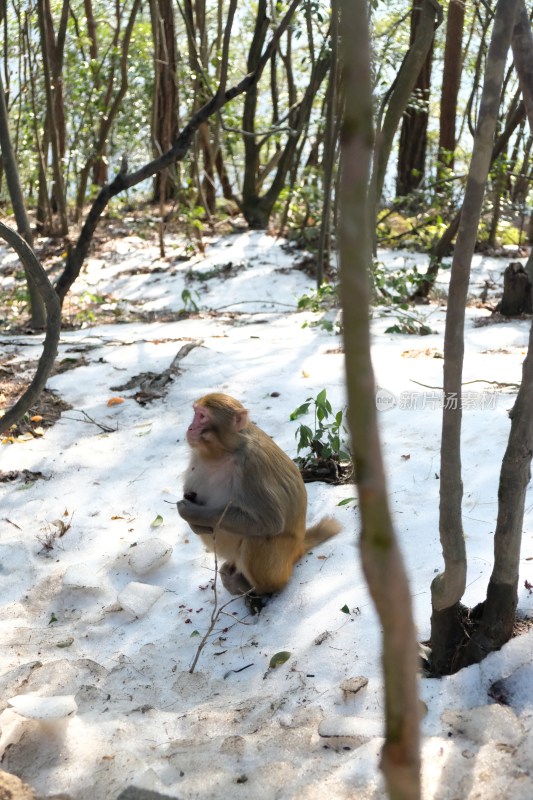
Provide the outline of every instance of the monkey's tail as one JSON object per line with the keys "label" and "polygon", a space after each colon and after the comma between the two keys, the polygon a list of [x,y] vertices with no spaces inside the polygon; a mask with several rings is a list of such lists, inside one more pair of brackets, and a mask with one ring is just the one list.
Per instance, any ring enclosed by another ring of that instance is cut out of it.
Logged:
{"label": "monkey's tail", "polygon": [[339,521],[331,517],[324,517],[319,522],[307,529],[304,542],[306,551],[334,536],[343,528]]}

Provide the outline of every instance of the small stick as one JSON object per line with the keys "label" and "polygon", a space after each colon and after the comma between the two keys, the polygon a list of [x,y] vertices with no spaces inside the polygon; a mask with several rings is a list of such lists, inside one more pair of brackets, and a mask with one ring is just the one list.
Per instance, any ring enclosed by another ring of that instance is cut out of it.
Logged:
{"label": "small stick", "polygon": [[215,543],[214,553],[215,561],[214,596],[214,606],[211,615],[210,623],[208,628],[198,647],[197,651],[188,673],[193,673],[195,669],[201,654],[206,645],[209,638],[221,614],[226,607],[239,598],[235,596],[219,607],[218,604],[217,581],[218,575],[218,562],[216,548],[216,532],[220,527],[222,522],[231,503],[230,500],[224,509],[213,531]]}

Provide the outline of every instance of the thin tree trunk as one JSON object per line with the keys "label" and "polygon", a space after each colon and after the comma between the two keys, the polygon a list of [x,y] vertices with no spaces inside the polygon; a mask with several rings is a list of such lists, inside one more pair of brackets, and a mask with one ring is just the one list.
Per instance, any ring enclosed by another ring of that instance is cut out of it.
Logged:
{"label": "thin tree trunk", "polygon": [[[531,133],[533,133],[533,34],[524,0],[519,0],[515,27],[513,32],[512,47],[515,64],[517,71]],[[533,248],[525,267],[531,283],[533,283]]]}
{"label": "thin tree trunk", "polygon": [[[242,207],[251,206],[256,196],[256,185],[259,157],[259,150],[255,133],[255,123],[258,91],[255,85],[246,94],[244,101],[242,128],[244,133],[243,137],[244,153],[244,170],[242,188]],[[267,33],[269,23],[266,0],[258,0],[254,33],[248,54],[247,71],[251,72],[259,60]]]}
{"label": "thin tree trunk", "polygon": [[[494,565],[488,587],[485,601],[473,611],[475,625],[457,660],[457,668],[482,660],[488,653],[498,649],[512,637],[518,598],[517,592],[522,531],[527,487],[530,481],[533,449],[533,325],[530,331],[528,352],[523,365],[521,385],[511,415],[511,427],[508,444],[502,463],[498,493],[498,514],[494,542]],[[524,0],[517,0],[518,11],[513,32],[512,45],[515,63],[531,128],[533,129],[533,90],[531,83],[533,72],[533,36]]]}
{"label": "thin tree trunk", "polygon": [[[179,129],[178,109],[179,105],[177,74],[177,48],[173,4],[168,0],[151,0],[150,6],[154,44],[154,64],[155,86],[153,97],[152,122],[153,156],[157,157],[169,149],[175,139]],[[178,190],[176,168],[167,170],[166,174],[161,173],[156,175],[154,183],[154,198],[163,203],[177,196]]]}
{"label": "thin tree trunk", "polygon": [[332,30],[331,34],[332,46],[332,53],[327,94],[323,157],[323,203],[318,250],[316,284],[319,289],[324,279],[325,269],[329,264],[331,246],[331,220],[332,194],[334,182],[334,171],[338,129],[336,125],[338,69],[337,49],[338,33],[338,23],[337,10],[334,5],[332,9]]}
{"label": "thin tree trunk", "polygon": [[[396,192],[398,197],[404,197],[409,195],[419,187],[424,178],[427,146],[427,133],[429,114],[428,107],[430,95],[433,52],[433,39],[415,84],[413,91],[415,103],[411,102],[403,113],[399,144]],[[414,1],[411,17],[411,43],[415,40],[421,12],[417,0]]]}
{"label": "thin tree trunk", "polygon": [[435,31],[442,19],[442,10],[437,0],[421,0],[420,20],[417,27],[416,36],[404,60],[396,78],[379,135],[378,150],[372,177],[373,193],[375,199],[376,207],[381,197],[388,163],[395,134],[402,116],[407,106],[417,80],[432,43]]}
{"label": "thin tree trunk", "polygon": [[456,142],[456,123],[457,105],[462,67],[462,60],[461,45],[463,32],[466,0],[450,0],[448,10],[441,96],[439,122],[439,137],[437,175],[439,179],[444,178],[449,170],[453,170]]}
{"label": "thin tree trunk", "polygon": [[489,51],[477,126],[458,235],[453,258],[447,310],[444,346],[444,402],[442,428],[440,477],[440,511],[439,528],[444,561],[444,571],[435,578],[432,584],[432,630],[431,634],[433,667],[439,673],[447,672],[453,667],[455,639],[449,632],[454,629],[453,619],[457,620],[456,629],[460,628],[461,600],[466,584],[466,555],[462,522],[461,427],[462,418],[461,391],[464,350],[464,321],[471,262],[476,240],[481,208],[489,170],[498,115],[506,59],[511,41],[517,0],[498,0]]}
{"label": "thin tree trunk", "polygon": [[[293,133],[289,138],[281,152],[274,177],[268,190],[262,195],[258,194],[258,179],[255,180],[255,186],[252,194],[245,194],[243,189],[241,208],[248,223],[252,228],[266,228],[275,203],[284,187],[287,176],[295,161],[298,152],[298,144],[310,116],[314,99],[317,92],[328,71],[330,60],[330,54],[324,51],[317,61],[311,75],[309,84],[306,88],[299,104],[293,127]],[[259,151],[258,147],[255,151],[257,158]]]}
{"label": "thin tree trunk", "polygon": [[533,134],[533,34],[524,0],[518,0],[518,11],[511,44],[515,63],[530,130]]}
{"label": "thin tree trunk", "polygon": [[[141,0],[133,0],[128,19],[121,42],[119,67],[120,73],[120,81],[116,92],[113,97],[114,85],[114,68],[106,90],[106,95],[102,104],[106,112],[101,115],[99,128],[94,145],[93,155],[83,169],[77,199],[77,215],[81,216],[85,195],[87,180],[90,170],[94,164],[106,151],[108,137],[116,118],[120,111],[122,102],[127,92],[129,83],[128,72],[129,52],[135,20],[141,4]],[[113,45],[117,50],[119,43],[119,29],[117,24]]]}
{"label": "thin tree trunk", "polygon": [[[424,277],[411,297],[415,302],[427,299],[436,279],[442,259],[450,253],[453,241],[459,228],[462,208],[460,208],[455,215],[441,236],[432,247],[430,253],[430,264]],[[509,117],[504,130],[497,139],[492,152],[490,165],[492,166],[505,149],[512,134],[524,118],[525,112],[524,102],[520,102]]]}
{"label": "thin tree trunk", "polygon": [[50,140],[52,155],[52,168],[54,181],[53,196],[57,205],[59,217],[59,225],[58,234],[64,237],[68,232],[68,223],[66,209],[66,202],[61,161],[60,125],[65,121],[57,118],[57,108],[56,93],[60,87],[54,85],[52,70],[52,57],[50,51],[50,40],[54,33],[49,28],[51,17],[51,13],[48,6],[44,3],[37,3],[41,33],[41,42],[43,65],[43,71],[47,102],[47,119],[49,124]]}
{"label": "thin tree trunk", "polygon": [[37,400],[44,387],[56,356],[60,333],[61,311],[59,299],[50,282],[46,273],[36,257],[33,251],[19,234],[0,221],[0,236],[14,249],[41,295],[46,308],[46,333],[43,347],[43,351],[34,376],[28,388],[14,405],[0,419],[0,432],[8,431],[10,427],[18,422]]}
{"label": "thin tree trunk", "polygon": [[[92,165],[92,180],[95,185],[102,186],[108,181],[108,164],[105,152],[96,154],[92,163],[87,165],[81,179],[79,195],[81,199],[78,203],[77,213],[81,215],[81,208],[86,192],[88,173]],[[93,10],[92,0],[84,0],[84,8],[89,39],[89,51],[90,57],[94,64],[97,62],[99,51],[97,31],[97,25]],[[98,68],[95,72],[94,83],[94,89],[99,94],[101,87],[101,73]]]}
{"label": "thin tree trunk", "polygon": [[475,624],[455,663],[457,669],[480,661],[491,652],[502,647],[512,636],[518,599],[517,593],[522,532],[526,494],[531,475],[531,463],[533,452],[533,327],[531,326],[527,356],[523,364],[522,380],[516,401],[511,413],[511,429],[508,443],[502,463],[498,493],[498,514],[494,542],[494,565],[487,590],[486,600],[472,614]]}
{"label": "thin tree trunk", "polygon": [[[3,84],[0,75],[0,137],[1,157],[9,193],[13,207],[14,214],[19,232],[29,247],[33,250],[33,237],[21,187],[15,155],[13,151],[9,129],[8,115]],[[31,272],[23,261],[29,293],[31,322],[32,327],[39,330],[44,329],[46,325],[46,308],[42,296]]]}
{"label": "thin tree trunk", "polygon": [[385,689],[385,743],[382,753],[381,765],[391,800],[420,800],[419,717],[417,691],[417,644],[407,577],[391,521],[376,416],[374,376],[370,356],[369,307],[370,294],[368,277],[372,254],[369,220],[368,191],[370,164],[373,150],[372,103],[367,2],[363,0],[341,0],[341,43],[344,69],[345,113],[341,137],[342,142],[340,204],[341,212],[339,244],[348,400],[348,418],[352,437],[354,462],[357,479],[362,528],[360,542],[363,569],[383,627],[383,666]]}

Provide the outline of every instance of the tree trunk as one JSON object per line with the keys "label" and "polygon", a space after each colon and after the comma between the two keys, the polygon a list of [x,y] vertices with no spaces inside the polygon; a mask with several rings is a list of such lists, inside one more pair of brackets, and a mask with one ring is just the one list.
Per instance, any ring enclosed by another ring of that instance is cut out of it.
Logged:
{"label": "tree trunk", "polygon": [[[255,84],[247,93],[244,102],[242,125],[243,133],[244,157],[244,173],[243,177],[241,209],[250,227],[255,228],[266,228],[268,223],[268,212],[264,213],[260,208],[256,208],[259,204],[256,192],[256,184],[259,160],[259,149],[255,133],[255,123],[258,94]],[[268,30],[269,20],[267,16],[267,5],[266,0],[259,0],[257,7],[255,28],[247,59],[247,71],[252,72],[260,57]]]}
{"label": "tree trunk", "polygon": [[458,235],[453,258],[447,310],[444,347],[444,402],[442,426],[440,481],[440,510],[439,527],[445,570],[435,578],[432,584],[432,625],[431,638],[434,664],[444,665],[449,648],[449,625],[442,625],[447,616],[440,613],[458,606],[466,586],[466,555],[462,523],[461,426],[462,419],[461,390],[464,349],[464,320],[471,261],[475,245],[484,192],[489,170],[498,115],[505,63],[511,40],[517,0],[498,0],[495,14],[477,126]]}
{"label": "tree trunk", "polygon": [[[171,146],[177,135],[179,128],[178,108],[179,104],[177,77],[177,49],[174,13],[172,0],[151,0],[150,6],[154,44],[154,60],[155,88],[153,96],[152,125],[153,153],[155,157],[167,151]],[[164,176],[164,188],[161,184],[164,175],[160,172],[155,176],[154,187],[154,199],[163,203],[172,198],[176,198],[178,187],[175,167],[169,167]]]}
{"label": "tree trunk", "polygon": [[[427,144],[427,133],[429,113],[428,108],[430,95],[433,52],[433,40],[432,40],[421,70],[416,81],[413,91],[415,102],[409,104],[403,115],[400,135],[396,189],[397,197],[404,197],[410,194],[419,187],[424,179]],[[420,21],[421,9],[416,0],[411,13],[411,47],[416,39],[416,32]]]}
{"label": "tree trunk", "polygon": [[371,256],[371,237],[369,225],[369,174],[373,148],[371,75],[367,3],[363,0],[340,0],[341,22],[340,29],[346,105],[341,137],[342,155],[339,246],[348,400],[348,419],[351,432],[362,525],[360,543],[363,568],[383,629],[383,666],[385,689],[385,743],[382,753],[381,765],[391,800],[420,800],[419,719],[417,692],[417,645],[407,578],[391,520],[376,417],[374,378],[370,354],[369,309],[370,292],[368,278]]}
{"label": "tree trunk", "polygon": [[502,299],[498,309],[502,315],[511,317],[520,315],[525,313],[529,314],[533,312],[532,301],[532,286],[527,273],[521,262],[511,262],[504,272],[504,282]]}
{"label": "tree trunk", "polygon": [[36,257],[33,251],[19,235],[0,221],[0,236],[15,250],[26,270],[32,277],[33,282],[40,294],[46,307],[46,333],[41,356],[34,376],[29,386],[13,407],[7,410],[4,416],[0,418],[0,433],[6,431],[20,420],[36,401],[43,389],[56,357],[60,333],[61,313],[59,299],[50,282],[46,273]]}
{"label": "tree trunk", "polygon": [[518,11],[511,44],[520,86],[531,133],[533,134],[533,34],[524,0],[518,0]]}
{"label": "tree trunk", "polygon": [[[317,92],[329,69],[330,53],[323,53],[318,59],[310,77],[310,81],[299,104],[295,118],[293,132],[283,148],[278,162],[276,172],[269,188],[263,195],[259,195],[257,180],[254,180],[254,188],[250,191],[248,183],[246,193],[243,185],[243,193],[241,203],[241,210],[251,228],[260,229],[267,227],[274,206],[284,186],[288,174],[294,163],[298,150],[298,144],[310,116],[314,99]],[[258,159],[259,149],[255,148],[254,155]]]}
{"label": "tree trunk", "polygon": [[454,167],[454,160],[456,144],[456,121],[457,105],[462,67],[462,41],[466,0],[450,0],[448,10],[443,73],[440,107],[437,179],[443,179]]}
{"label": "tree trunk", "polygon": [[[21,187],[18,170],[9,132],[9,121],[3,85],[0,75],[0,137],[1,157],[9,193],[13,207],[13,211],[19,232],[29,247],[33,250],[33,237]],[[30,301],[31,326],[39,331],[46,327],[46,308],[41,294],[33,276],[23,261]]]}
{"label": "tree trunk", "polygon": [[[99,52],[97,32],[97,25],[92,6],[92,0],[84,0],[84,8],[88,34],[89,38],[89,52],[91,60],[96,64]],[[92,165],[92,180],[94,185],[99,186],[103,186],[108,180],[108,163],[105,151],[95,155]],[[81,200],[76,203],[81,214],[81,206],[85,197],[88,175],[91,165],[87,165],[86,170],[87,175],[83,173],[79,192]],[[95,71],[94,84],[96,92],[99,93],[101,88],[101,72],[99,68]]]}
{"label": "tree trunk", "polygon": [[487,590],[486,600],[476,610],[476,623],[468,638],[459,658],[458,668],[481,661],[487,654],[502,647],[512,636],[518,597],[517,593],[520,553],[526,493],[531,476],[531,463],[533,452],[533,369],[533,325],[530,331],[528,352],[523,365],[521,385],[511,415],[511,428],[508,444],[502,463],[498,493],[498,515],[494,543],[495,562]]}
{"label": "tree trunk", "polygon": [[[120,80],[115,94],[113,95],[115,88],[115,67],[113,67],[105,92],[105,96],[101,105],[106,111],[100,115],[99,128],[94,144],[93,154],[83,168],[77,199],[77,216],[81,216],[85,195],[86,183],[91,169],[98,159],[104,156],[107,146],[107,140],[113,125],[121,107],[122,102],[127,92],[129,80],[128,76],[129,50],[134,26],[137,14],[141,5],[141,0],[133,0],[122,39],[119,43],[120,25],[116,22],[113,43],[113,49],[119,52],[119,62]],[[121,12],[120,4],[116,4],[117,14]]]}
{"label": "tree trunk", "polygon": [[323,282],[326,268],[329,267],[331,250],[331,221],[332,199],[334,182],[335,160],[338,136],[338,128],[336,124],[336,117],[338,110],[338,99],[337,95],[338,73],[337,43],[338,39],[338,21],[337,10],[334,4],[332,8],[332,35],[332,53],[326,97],[326,115],[323,152],[323,199],[318,250],[316,283],[318,289]]}
{"label": "tree trunk", "polygon": [[[430,265],[426,274],[411,297],[415,302],[426,300],[439,272],[439,266],[443,258],[451,252],[453,240],[457,234],[461,216],[461,209],[459,209],[445,231],[433,246],[430,253]],[[494,146],[491,157],[491,166],[504,151],[512,134],[524,119],[525,109],[524,103],[520,101],[509,117],[504,130],[498,137]]]}
{"label": "tree trunk", "polygon": [[[498,514],[494,542],[494,564],[485,600],[476,611],[477,623],[470,635],[462,652],[459,666],[477,663],[492,651],[497,650],[511,638],[515,619],[522,531],[527,488],[531,478],[531,463],[533,452],[533,333],[532,324],[529,337],[528,352],[523,364],[521,385],[511,415],[511,427],[508,444],[502,463],[498,493]],[[533,36],[524,0],[518,0],[517,6],[518,10],[512,41],[513,52],[530,126],[533,131],[533,89],[531,82],[533,75]],[[531,284],[529,283],[529,301],[531,304]]]}
{"label": "tree trunk", "polygon": [[[65,151],[65,123],[62,90],[61,67],[61,58],[53,27],[53,20],[49,1],[37,3],[41,36],[41,43],[43,67],[43,73],[46,95],[47,110],[46,117],[51,147],[52,159],[53,189],[51,194],[53,210],[57,210],[59,218],[59,226],[56,233],[62,237],[68,234],[68,223],[62,165],[62,158]],[[62,19],[69,4],[63,3]]]}
{"label": "tree trunk", "polygon": [[385,176],[395,134],[402,115],[406,108],[423,65],[432,44],[435,30],[442,19],[442,10],[437,0],[421,0],[420,20],[416,30],[416,36],[401,66],[394,83],[381,129],[378,139],[379,146],[374,165],[372,179],[373,193],[376,209],[382,194]]}

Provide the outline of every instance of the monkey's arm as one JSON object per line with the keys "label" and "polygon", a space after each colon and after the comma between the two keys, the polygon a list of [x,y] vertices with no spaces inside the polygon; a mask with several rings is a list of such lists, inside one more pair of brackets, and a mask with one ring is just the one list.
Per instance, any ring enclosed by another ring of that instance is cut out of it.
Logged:
{"label": "monkey's arm", "polygon": [[[270,508],[260,516],[248,511],[237,502],[231,501],[226,508],[217,508],[206,505],[199,505],[185,498],[177,503],[178,514],[190,525],[194,532],[211,533],[222,518],[222,529],[238,535],[248,537],[257,537],[276,536],[284,530],[284,521],[281,513],[276,509]],[[205,528],[209,530],[198,531],[197,528]]]}

